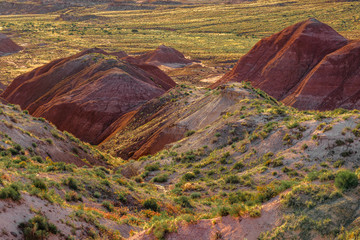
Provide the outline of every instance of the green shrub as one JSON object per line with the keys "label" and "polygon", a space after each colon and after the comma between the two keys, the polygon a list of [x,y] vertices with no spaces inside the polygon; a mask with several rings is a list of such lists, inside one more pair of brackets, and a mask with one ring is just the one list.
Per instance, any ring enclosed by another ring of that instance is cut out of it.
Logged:
{"label": "green shrub", "polygon": [[76,191],[77,190],[79,189],[79,184],[77,180],[71,177],[69,177],[65,182],[66,186],[67,184],[69,188]]}
{"label": "green shrub", "polygon": [[156,212],[160,210],[160,208],[157,203],[156,199],[152,198],[145,200],[143,204],[143,206],[145,209],[149,209]]}
{"label": "green shrub", "polygon": [[33,184],[35,187],[39,189],[47,191],[45,190],[47,190],[47,186],[45,182],[41,179],[37,178],[33,179]]}
{"label": "green shrub", "polygon": [[180,205],[185,208],[192,208],[192,206],[188,198],[189,197],[183,196],[179,196],[181,197],[176,198],[174,201]]}
{"label": "green shrub", "polygon": [[25,240],[31,240],[46,239],[50,233],[56,234],[58,231],[55,225],[48,222],[47,218],[46,218],[42,216],[38,215],[26,222],[19,224],[19,228],[23,231],[24,237]]}
{"label": "green shrub", "polygon": [[225,182],[225,183],[230,184],[228,183],[232,184],[236,184],[241,182],[240,181],[239,177],[235,175],[233,175],[226,177]]}
{"label": "green shrub", "polygon": [[182,178],[183,180],[188,181],[195,179],[195,177],[196,177],[194,173],[190,172],[186,173],[182,176]]}
{"label": "green shrub", "polygon": [[196,132],[194,130],[190,130],[190,131],[185,132],[185,136],[188,137],[194,134]]}
{"label": "green shrub", "polygon": [[230,209],[228,207],[222,206],[220,207],[219,207],[218,211],[218,215],[223,217],[229,215],[230,211]]}
{"label": "green shrub", "polygon": [[17,185],[13,184],[11,184],[11,185],[0,190],[0,199],[5,199],[10,198],[15,201],[19,200],[21,199],[21,195],[19,191],[19,187]]}
{"label": "green shrub", "polygon": [[49,138],[45,139],[45,140],[48,144],[53,145],[53,140]]}
{"label": "green shrub", "polygon": [[118,194],[118,199],[121,203],[125,204],[127,201],[126,193],[122,192]]}
{"label": "green shrub", "polygon": [[338,168],[344,165],[345,161],[343,160],[339,160],[333,163],[333,167]]}
{"label": "green shrub", "polygon": [[169,177],[168,176],[167,174],[160,174],[162,175],[155,176],[152,180],[153,182],[162,183],[167,182]]}
{"label": "green shrub", "polygon": [[234,164],[233,169],[239,170],[243,168],[244,168],[245,165],[241,162],[238,162]]}
{"label": "green shrub", "polygon": [[310,181],[314,181],[318,179],[319,179],[320,173],[317,171],[311,171],[313,172],[309,172],[306,178],[308,178],[306,179]]}
{"label": "green shrub", "polygon": [[114,207],[112,203],[108,201],[104,201],[103,203],[102,201],[102,206],[108,210],[109,212],[113,212],[114,211]]}
{"label": "green shrub", "polygon": [[145,166],[145,170],[149,171],[150,172],[152,171],[156,171],[160,169],[160,165],[159,163],[155,163],[153,164],[148,164]]}
{"label": "green shrub", "polygon": [[31,158],[33,160],[39,163],[43,163],[44,162],[41,156],[35,156]]}
{"label": "green shrub", "polygon": [[201,193],[197,192],[193,192],[195,193],[191,193],[190,197],[193,199],[196,199],[201,198]]}
{"label": "green shrub", "polygon": [[348,170],[344,170],[338,172],[335,178],[335,186],[343,191],[351,188],[355,188],[358,184],[358,178],[356,174]]}
{"label": "green shrub", "polygon": [[73,191],[69,191],[71,192],[67,192],[65,195],[66,202],[67,201],[72,202],[76,202],[81,201],[82,203],[82,196],[77,193]]}

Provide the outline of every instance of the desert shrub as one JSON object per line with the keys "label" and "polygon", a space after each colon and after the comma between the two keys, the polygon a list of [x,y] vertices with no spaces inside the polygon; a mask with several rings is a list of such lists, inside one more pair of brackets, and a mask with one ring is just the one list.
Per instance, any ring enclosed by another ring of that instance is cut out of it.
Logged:
{"label": "desert shrub", "polygon": [[48,144],[53,145],[53,140],[49,138],[45,139],[45,140]]}
{"label": "desert shrub", "polygon": [[306,179],[310,181],[314,181],[318,179],[319,179],[320,173],[317,171],[311,171],[313,172],[309,172],[306,178]]}
{"label": "desert shrub", "polygon": [[256,207],[252,208],[249,210],[249,213],[250,217],[255,217],[253,218],[257,217],[260,217],[261,215],[261,209]]}
{"label": "desert shrub", "polygon": [[333,167],[338,168],[344,165],[345,161],[343,160],[337,160],[337,161],[333,163]]}
{"label": "desert shrub", "polygon": [[169,177],[168,176],[167,174],[160,174],[162,175],[155,176],[152,180],[153,182],[162,183],[167,182]]}
{"label": "desert shrub", "polygon": [[240,180],[238,176],[234,175],[231,175],[225,178],[225,183],[230,184],[228,183],[233,184],[240,183]]}
{"label": "desert shrub", "polygon": [[348,157],[352,155],[353,153],[353,152],[350,148],[350,150],[342,152],[340,154],[341,157]]}
{"label": "desert shrub", "polygon": [[155,163],[153,164],[148,164],[145,166],[145,170],[149,171],[150,172],[152,171],[156,171],[160,169],[160,165],[159,163]]}
{"label": "desert shrub", "polygon": [[297,122],[292,122],[290,123],[289,123],[285,126],[289,129],[297,128],[299,125],[299,123]]}
{"label": "desert shrub", "polygon": [[243,168],[244,168],[245,165],[241,162],[238,162],[234,164],[233,169],[239,170]]}
{"label": "desert shrub", "polygon": [[201,193],[199,192],[193,192],[195,193],[191,193],[190,197],[193,199],[196,199],[201,198]]}
{"label": "desert shrub", "polygon": [[181,197],[176,198],[174,201],[178,204],[185,208],[192,208],[192,206],[190,202],[188,197],[184,196],[179,196]]}
{"label": "desert shrub", "polygon": [[71,189],[77,191],[75,190],[79,190],[79,184],[77,180],[71,177],[69,177],[69,178],[65,180],[65,184]]}
{"label": "desert shrub", "polygon": [[196,132],[194,130],[190,130],[186,132],[185,131],[185,136],[188,137],[194,134]]}
{"label": "desert shrub", "polygon": [[329,200],[336,199],[342,195],[337,191],[333,191],[329,186],[323,185],[310,184],[304,185],[302,184],[295,187],[287,194],[282,196],[283,202],[285,206],[294,208],[295,209],[308,208],[312,208],[318,204],[321,204]]}
{"label": "desert shrub", "polygon": [[64,136],[63,138],[56,130],[51,130],[51,132],[52,136],[56,138],[56,139],[63,140],[64,140]]}
{"label": "desert shrub", "polygon": [[9,148],[8,150],[10,151],[11,155],[13,155],[14,156],[19,154],[19,151],[17,149],[13,148]]}
{"label": "desert shrub", "polygon": [[118,194],[118,199],[121,203],[125,204],[127,202],[126,193],[122,192]]}
{"label": "desert shrub", "polygon": [[113,212],[114,211],[114,207],[112,203],[108,201],[103,201],[102,204],[102,206],[108,210],[109,212]]}
{"label": "desert shrub", "polygon": [[13,184],[11,184],[11,185],[0,190],[0,199],[5,199],[10,198],[15,201],[19,200],[21,199],[21,195],[19,191],[19,187],[17,185]]}
{"label": "desert shrub", "polygon": [[182,178],[183,180],[188,181],[195,179],[195,177],[196,177],[194,173],[190,172],[186,173],[182,176]]}
{"label": "desert shrub", "polygon": [[229,194],[228,201],[230,204],[241,203],[251,203],[255,198],[255,197],[254,193],[246,191],[239,191],[237,192],[232,192]]}
{"label": "desert shrub", "polygon": [[19,228],[23,231],[24,237],[25,240],[31,240],[46,239],[50,233],[56,234],[58,231],[55,225],[51,223],[48,222],[47,218],[44,217],[40,215],[37,215],[31,219],[27,222],[21,223],[19,224]]}
{"label": "desert shrub", "polygon": [[229,215],[230,213],[230,208],[229,208],[225,206],[221,206],[220,208],[219,206],[217,213],[218,211],[218,215],[223,217]]}
{"label": "desert shrub", "polygon": [[358,184],[358,178],[356,174],[348,170],[344,170],[338,172],[335,178],[335,186],[341,190],[343,191],[346,190],[353,188],[355,188]]}
{"label": "desert shrub", "polygon": [[74,191],[70,191],[71,192],[67,192],[65,195],[65,197],[66,201],[73,202],[83,201],[82,200],[82,196],[75,192]]}
{"label": "desert shrub", "polygon": [[37,119],[42,122],[45,122],[46,120],[44,118],[40,117]]}
{"label": "desert shrub", "polygon": [[39,189],[47,191],[45,190],[47,190],[47,186],[45,182],[41,179],[37,178],[33,179],[33,184],[35,187]]}
{"label": "desert shrub", "polygon": [[109,174],[110,172],[109,170],[104,167],[101,166],[99,167],[94,168],[94,171],[95,175],[99,177],[104,179],[106,178],[106,174]]}
{"label": "desert shrub", "polygon": [[322,172],[319,178],[321,182],[332,180],[336,179],[335,178],[335,174],[333,172],[327,171],[323,171],[325,172]]}
{"label": "desert shrub", "polygon": [[145,209],[149,209],[156,212],[160,210],[160,207],[159,207],[157,202],[156,199],[152,198],[145,200],[143,204],[143,206]]}
{"label": "desert shrub", "polygon": [[33,160],[39,163],[43,163],[44,162],[41,156],[35,156],[31,158]]}

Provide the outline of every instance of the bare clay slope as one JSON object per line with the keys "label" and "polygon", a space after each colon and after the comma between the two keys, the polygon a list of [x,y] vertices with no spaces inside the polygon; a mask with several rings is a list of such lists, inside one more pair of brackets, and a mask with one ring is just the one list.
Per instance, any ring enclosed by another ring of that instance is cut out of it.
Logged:
{"label": "bare clay slope", "polygon": [[211,124],[215,121],[222,115],[226,113],[226,109],[234,104],[248,95],[246,91],[229,91],[225,90],[212,94],[202,89],[193,89],[183,85],[178,87],[161,97],[148,102],[135,112],[129,113],[127,117],[119,120],[117,123],[118,127],[112,135],[111,135],[100,144],[101,149],[106,150],[115,155],[125,159],[132,158],[136,159],[142,156],[150,154],[154,154],[163,149],[167,145],[183,138],[192,131],[197,130]]}
{"label": "bare clay slope", "polygon": [[157,67],[127,58],[122,60],[117,57],[119,53],[110,54],[100,49],[90,49],[64,59],[59,59],[16,78],[1,96],[8,101],[19,105],[24,109],[28,109],[32,115],[44,117],[56,125],[59,129],[69,131],[82,140],[95,144],[101,142],[105,136],[106,129],[125,113],[132,111],[153,98],[161,95],[174,86],[175,82]]}

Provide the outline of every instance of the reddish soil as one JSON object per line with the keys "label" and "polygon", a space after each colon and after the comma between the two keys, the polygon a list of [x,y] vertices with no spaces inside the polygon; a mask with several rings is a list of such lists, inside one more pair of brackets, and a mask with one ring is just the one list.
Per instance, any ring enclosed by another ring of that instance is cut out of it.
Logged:
{"label": "reddish soil", "polygon": [[59,59],[20,76],[15,79],[2,95],[9,102],[20,105],[24,109],[28,109],[31,114],[38,117],[44,117],[53,123],[61,130],[67,130],[79,138],[92,144],[98,144],[108,136],[103,133],[112,134],[107,129],[123,115],[136,109],[148,101],[161,95],[177,84],[172,79],[155,66],[149,65],[129,57],[121,59],[117,57],[120,53],[111,54],[96,48],[87,50],[67,58]]}
{"label": "reddish soil", "polygon": [[23,48],[15,43],[9,38],[5,35],[0,33],[0,56],[3,55],[4,55],[17,52],[23,49]]}
{"label": "reddish soil", "polygon": [[301,82],[292,93],[282,100],[284,103],[295,107],[299,109],[306,109],[329,110],[341,107],[341,108],[352,109],[360,109],[360,41],[356,41],[350,43],[336,51],[326,56]]}
{"label": "reddish soil", "polygon": [[357,93],[360,89],[357,80],[359,80],[359,42],[350,42],[339,34],[329,26],[314,19],[310,19],[289,27],[280,32],[260,41],[245,55],[239,61],[232,71],[210,86],[214,88],[229,81],[250,81],[254,87],[259,88],[275,98],[299,109],[306,109],[329,110],[340,107],[349,108],[359,108]]}

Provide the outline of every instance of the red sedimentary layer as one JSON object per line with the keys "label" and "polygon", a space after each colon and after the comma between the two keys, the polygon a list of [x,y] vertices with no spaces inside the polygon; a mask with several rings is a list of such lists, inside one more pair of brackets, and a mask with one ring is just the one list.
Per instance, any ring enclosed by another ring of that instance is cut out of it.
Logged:
{"label": "red sedimentary layer", "polygon": [[254,87],[259,88],[288,105],[301,109],[307,109],[328,110],[340,107],[349,108],[359,108],[359,80],[360,62],[359,41],[348,41],[329,26],[314,19],[310,19],[289,27],[280,32],[258,42],[247,54],[242,57],[231,71],[210,87],[214,88],[229,81],[250,81]]}
{"label": "red sedimentary layer", "polygon": [[177,84],[159,69],[154,66],[146,64],[128,57],[121,59],[117,55],[123,57],[122,53],[110,54],[100,49],[94,49],[86,50],[70,57],[56,60],[16,78],[1,96],[11,103],[18,104],[24,109],[28,109],[31,114],[38,117],[44,117],[53,123],[61,130],[66,130],[83,140],[96,145],[111,134],[111,130],[107,130],[115,122],[123,115],[136,109],[146,102],[161,95]]}

